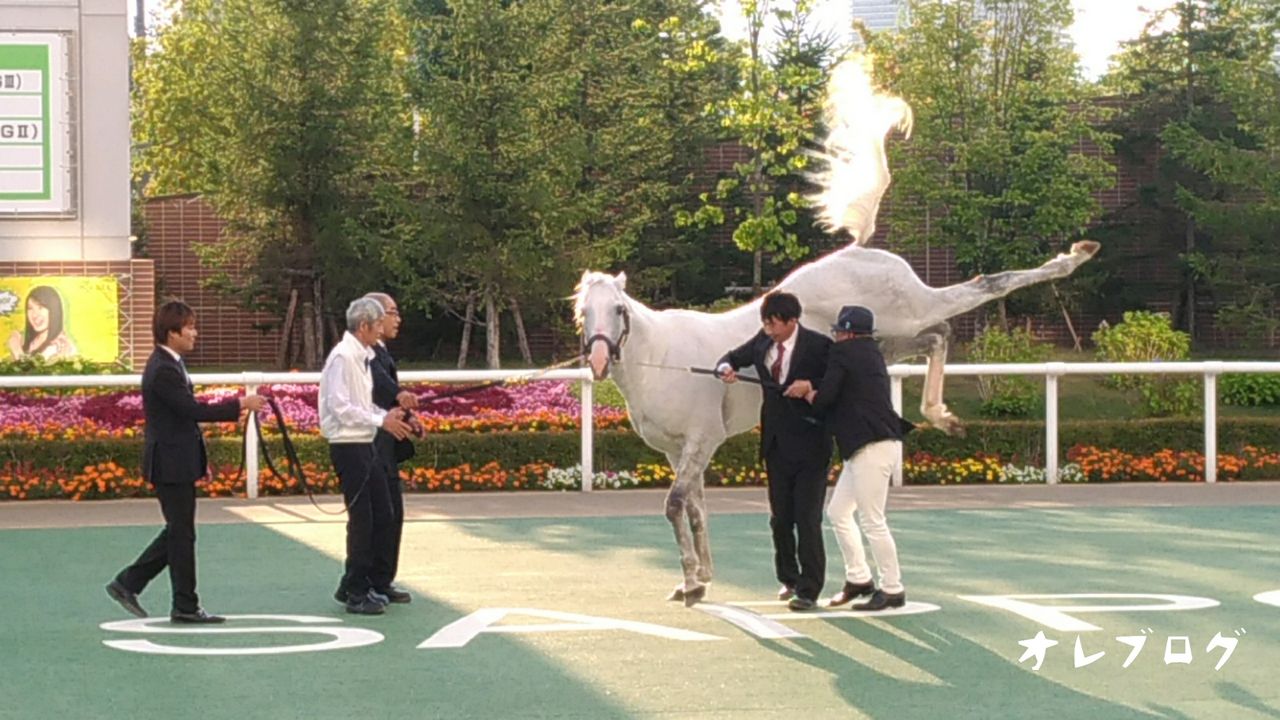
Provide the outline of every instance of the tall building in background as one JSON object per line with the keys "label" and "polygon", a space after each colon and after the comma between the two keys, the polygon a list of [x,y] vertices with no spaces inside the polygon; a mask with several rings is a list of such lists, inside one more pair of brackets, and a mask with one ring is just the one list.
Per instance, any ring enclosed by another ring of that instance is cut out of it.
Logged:
{"label": "tall building in background", "polygon": [[898,28],[901,19],[900,12],[904,9],[902,0],[850,0],[853,18],[861,21],[874,31],[878,31]]}

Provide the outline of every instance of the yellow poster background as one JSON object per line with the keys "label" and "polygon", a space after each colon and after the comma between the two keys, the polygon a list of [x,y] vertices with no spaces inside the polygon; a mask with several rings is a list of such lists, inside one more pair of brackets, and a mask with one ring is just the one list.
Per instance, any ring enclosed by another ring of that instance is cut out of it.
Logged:
{"label": "yellow poster background", "polygon": [[[118,281],[113,277],[24,276],[20,277],[0,277],[0,342],[4,342],[2,359],[13,360],[14,332],[20,340],[26,327],[29,295],[38,288],[51,288],[56,302],[61,304],[62,330],[65,340],[57,343],[59,348],[71,353],[71,357],[97,362],[113,362],[119,357]],[[47,298],[51,296],[48,290],[42,290],[37,294]],[[52,359],[69,359],[60,355]]]}

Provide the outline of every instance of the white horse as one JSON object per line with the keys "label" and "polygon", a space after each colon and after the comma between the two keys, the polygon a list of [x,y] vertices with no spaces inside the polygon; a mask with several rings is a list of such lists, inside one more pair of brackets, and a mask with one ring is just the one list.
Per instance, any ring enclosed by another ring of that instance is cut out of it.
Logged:
{"label": "white horse", "polygon": [[[704,472],[717,448],[729,437],[752,429],[759,423],[761,389],[751,384],[725,385],[713,377],[678,370],[693,367],[711,368],[723,354],[754,335],[760,329],[759,299],[728,312],[714,314],[684,310],[654,310],[625,294],[625,274],[613,274],[584,272],[576,294],[575,313],[583,339],[583,351],[597,381],[612,377],[623,394],[633,428],[649,446],[665,454],[676,476],[666,500],[666,516],[672,522],[680,549],[684,580],[674,595],[691,604],[702,598],[713,574],[703,497]],[[902,258],[890,253],[853,244],[793,272],[778,287],[798,296],[804,309],[800,323],[823,332],[834,323],[840,305],[861,304],[875,312],[877,334],[889,363],[927,353],[929,363],[920,411],[931,425],[950,433],[959,431],[959,422],[942,401],[942,381],[949,329],[946,320],[1025,286],[1067,276],[1096,253],[1099,244],[1082,240],[1065,253],[1036,269],[1005,272],[942,288],[927,287]]]}
{"label": "white horse", "polygon": [[[926,286],[903,259],[885,251],[861,247],[871,236],[880,199],[890,180],[882,142],[889,129],[911,130],[911,111],[904,101],[872,91],[867,61],[859,59],[836,68],[829,94],[828,121],[833,133],[826,140],[828,171],[816,177],[827,189],[816,197],[827,226],[843,228],[854,238],[851,244],[792,272],[778,287],[798,296],[803,307],[802,324],[823,332],[832,325],[841,305],[860,304],[874,310],[882,351],[890,362],[926,354],[929,365],[920,409],[930,424],[948,433],[960,432],[959,422],[942,401],[943,371],[951,318],[1025,286],[1067,276],[1096,253],[1099,244],[1084,240],[1038,269],[1004,272],[941,289]],[[655,311],[625,294],[625,276],[588,271],[582,276],[575,299],[575,316],[581,332],[583,351],[597,380],[612,376],[625,397],[632,426],[647,444],[665,454],[676,476],[666,500],[666,514],[674,528],[681,555],[683,581],[670,596],[690,605],[703,598],[713,573],[704,502],[704,472],[717,448],[730,436],[750,430],[758,423],[762,390],[749,384],[726,385],[711,376],[688,373],[680,368],[711,367],[726,352],[754,335],[760,329],[760,299],[720,315],[682,310]]]}

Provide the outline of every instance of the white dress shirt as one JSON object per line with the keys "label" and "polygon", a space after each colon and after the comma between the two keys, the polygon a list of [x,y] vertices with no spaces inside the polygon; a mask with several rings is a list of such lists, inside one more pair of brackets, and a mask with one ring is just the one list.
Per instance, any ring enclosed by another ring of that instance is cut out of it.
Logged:
{"label": "white dress shirt", "polygon": [[321,434],[331,443],[346,443],[359,444],[372,442],[387,413],[373,404],[373,383],[369,363],[375,354],[372,348],[364,346],[351,332],[345,332],[342,340],[330,352],[321,375],[318,400],[319,421]]}
{"label": "white dress shirt", "polygon": [[178,363],[183,372],[184,377],[189,384],[193,383],[187,370],[184,362],[180,354],[166,345],[162,345],[158,346],[174,358]]}

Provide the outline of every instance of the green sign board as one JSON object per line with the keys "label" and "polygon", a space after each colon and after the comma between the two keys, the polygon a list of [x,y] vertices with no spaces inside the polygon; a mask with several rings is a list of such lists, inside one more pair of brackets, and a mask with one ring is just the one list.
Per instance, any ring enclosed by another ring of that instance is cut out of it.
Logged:
{"label": "green sign board", "polygon": [[66,39],[64,35],[45,33],[0,33],[0,214],[71,213],[71,170],[69,158],[69,120],[67,116]]}

